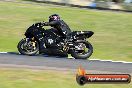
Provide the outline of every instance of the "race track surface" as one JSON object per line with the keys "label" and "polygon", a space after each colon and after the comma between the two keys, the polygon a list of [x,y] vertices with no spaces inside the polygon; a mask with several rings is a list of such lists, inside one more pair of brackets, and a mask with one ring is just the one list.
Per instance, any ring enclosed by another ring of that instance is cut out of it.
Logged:
{"label": "race track surface", "polygon": [[1,53],[0,56],[0,67],[2,64],[2,66],[4,65],[9,66],[13,65],[18,66],[28,66],[39,67],[43,68],[45,67],[49,68],[50,66],[50,68],[63,69],[70,69],[70,70],[74,69],[74,70],[78,68],[81,65],[84,69],[88,70],[99,71],[111,72],[124,73],[132,73],[132,63],[128,63],[114,62],[107,61],[91,60],[82,60],[74,59],[62,58],[47,56],[42,55],[36,56],[29,56],[16,54],[10,53]]}

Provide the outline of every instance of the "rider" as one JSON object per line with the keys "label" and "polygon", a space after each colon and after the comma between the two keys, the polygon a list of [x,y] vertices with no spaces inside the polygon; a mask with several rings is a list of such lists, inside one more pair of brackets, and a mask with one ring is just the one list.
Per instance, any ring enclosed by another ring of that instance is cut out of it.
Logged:
{"label": "rider", "polygon": [[49,22],[47,22],[43,23],[43,26],[49,26],[53,27],[53,30],[58,30],[59,34],[64,38],[68,38],[69,37],[68,34],[71,33],[71,30],[67,24],[62,20],[61,20],[59,15],[58,14],[54,14],[50,16],[49,17]]}
{"label": "rider", "polygon": [[[49,30],[56,31],[57,31],[57,32],[60,36],[66,40],[69,40],[70,39],[70,35],[69,35],[71,32],[71,30],[67,24],[62,20],[61,20],[59,15],[58,14],[54,14],[50,16],[49,17],[49,22],[46,22],[42,23],[42,26],[49,26],[53,27]],[[43,46],[43,44],[42,42],[41,48],[45,48]],[[44,51],[42,50],[44,49],[40,50],[40,53]]]}

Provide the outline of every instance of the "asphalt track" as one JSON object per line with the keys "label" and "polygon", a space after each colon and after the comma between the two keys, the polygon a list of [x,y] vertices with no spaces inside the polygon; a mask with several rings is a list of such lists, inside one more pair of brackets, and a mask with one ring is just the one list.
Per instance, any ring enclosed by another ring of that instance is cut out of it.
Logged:
{"label": "asphalt track", "polygon": [[74,70],[78,68],[80,65],[85,69],[91,71],[96,71],[100,72],[104,71],[107,72],[124,73],[130,73],[131,75],[132,71],[132,63],[113,62],[109,61],[90,60],[86,60],[72,59],[56,57],[47,56],[43,55],[35,56],[31,56],[21,55],[13,53],[0,53],[0,66],[5,66],[9,67],[13,66],[18,67],[27,67],[25,66],[34,68],[37,67],[41,68],[45,68],[49,69],[47,68],[62,69],[67,69],[71,70],[74,69]]}

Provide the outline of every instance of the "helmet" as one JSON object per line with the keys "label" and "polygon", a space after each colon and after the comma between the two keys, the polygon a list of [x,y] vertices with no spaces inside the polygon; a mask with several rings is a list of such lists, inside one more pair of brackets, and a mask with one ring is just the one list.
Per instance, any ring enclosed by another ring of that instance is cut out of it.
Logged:
{"label": "helmet", "polygon": [[60,18],[58,14],[54,14],[50,16],[49,17],[49,22],[53,21],[60,20]]}

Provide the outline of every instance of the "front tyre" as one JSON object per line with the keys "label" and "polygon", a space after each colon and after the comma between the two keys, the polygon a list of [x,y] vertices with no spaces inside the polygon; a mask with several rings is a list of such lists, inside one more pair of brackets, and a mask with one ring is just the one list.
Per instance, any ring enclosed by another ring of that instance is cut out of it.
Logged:
{"label": "front tyre", "polygon": [[22,39],[18,44],[17,47],[19,52],[24,55],[31,55],[29,56],[34,55],[39,51],[39,43],[36,41],[28,41],[27,43],[26,39]]}
{"label": "front tyre", "polygon": [[93,53],[93,49],[92,45],[88,42],[87,41],[82,43],[77,43],[75,46],[75,48],[71,50],[71,56],[75,58],[76,59],[85,59],[89,58],[92,54]]}

